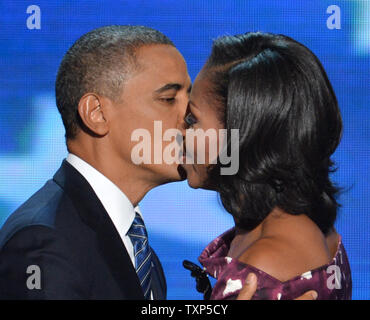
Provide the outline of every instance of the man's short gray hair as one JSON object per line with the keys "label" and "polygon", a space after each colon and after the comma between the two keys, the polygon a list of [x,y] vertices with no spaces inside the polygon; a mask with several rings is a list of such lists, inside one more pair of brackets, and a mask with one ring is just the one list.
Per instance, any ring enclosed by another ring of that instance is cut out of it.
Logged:
{"label": "man's short gray hair", "polygon": [[142,26],[133,26],[114,25],[103,27],[90,31],[78,39],[67,52],[64,56],[58,71],[55,88],[56,102],[59,111],[61,115],[66,132],[66,139],[73,139],[82,125],[82,123],[77,109],[79,101],[85,93],[91,92],[108,97],[115,101],[120,97],[124,81],[129,73],[137,67],[135,57],[135,53],[137,49],[146,45],[159,44],[175,46],[171,40],[160,32],[151,28]]}

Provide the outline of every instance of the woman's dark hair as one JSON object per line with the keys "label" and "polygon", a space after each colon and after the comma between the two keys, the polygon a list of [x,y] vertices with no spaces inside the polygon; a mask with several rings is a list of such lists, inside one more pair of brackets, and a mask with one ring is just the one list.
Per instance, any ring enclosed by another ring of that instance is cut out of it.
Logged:
{"label": "woman's dark hair", "polygon": [[335,171],[330,157],[338,146],[342,131],[342,121],[335,94],[324,69],[316,56],[305,46],[286,36],[259,32],[219,38],[214,42],[211,54],[204,68],[205,73],[211,82],[211,95],[219,106],[220,121],[223,121],[230,137],[230,129],[239,129],[239,171],[234,175],[220,175],[221,162],[209,171],[209,184],[215,185],[225,209],[233,215],[236,225],[244,230],[251,230],[261,223],[275,206],[290,214],[305,214],[313,220],[325,235],[334,225],[339,205],[336,199],[339,189],[329,180],[329,173]]}

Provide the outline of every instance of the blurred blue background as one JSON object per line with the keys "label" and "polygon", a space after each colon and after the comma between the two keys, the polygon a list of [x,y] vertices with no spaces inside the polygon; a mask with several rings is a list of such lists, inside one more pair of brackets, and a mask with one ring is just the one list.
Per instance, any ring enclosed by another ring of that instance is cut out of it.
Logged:
{"label": "blurred blue background", "polygon": [[[339,169],[332,178],[342,186],[350,189],[339,198],[342,204],[336,226],[341,234],[349,256],[353,275],[353,299],[370,299],[370,235],[369,231],[370,189],[369,161],[370,157],[370,76],[370,1],[278,1],[274,0],[222,1],[176,0],[148,1],[64,1],[38,0],[34,2],[0,0],[0,226],[8,215],[37,190],[52,176],[66,155],[63,126],[55,105],[54,82],[59,64],[65,52],[79,36],[97,27],[112,24],[138,24],[153,27],[168,35],[174,42],[187,61],[189,72],[193,80],[209,54],[212,40],[221,35],[243,33],[249,31],[263,31],[286,34],[308,46],[321,60],[335,89],[344,121],[344,133],[342,141],[334,156]],[[195,284],[187,271],[182,268],[182,259],[196,260],[202,249],[215,237],[232,226],[232,219],[222,208],[215,193],[190,189],[184,181],[163,186],[151,191],[140,204],[147,224],[151,242],[163,263],[168,283],[168,299],[202,299],[201,295],[195,291]],[[41,13],[41,29],[27,29],[27,7],[34,4],[40,7]],[[341,10],[341,29],[329,29],[326,22],[330,14],[326,13],[327,7],[335,3]]]}

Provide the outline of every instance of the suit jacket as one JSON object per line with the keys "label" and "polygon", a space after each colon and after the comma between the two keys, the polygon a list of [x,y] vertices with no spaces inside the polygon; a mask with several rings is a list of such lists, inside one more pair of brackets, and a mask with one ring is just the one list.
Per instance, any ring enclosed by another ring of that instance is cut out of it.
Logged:
{"label": "suit jacket", "polygon": [[[72,166],[65,159],[51,181],[50,180],[8,218],[0,231],[0,299],[145,299],[134,267],[125,247],[108,214],[85,178]],[[166,299],[166,282],[162,267],[153,249],[152,291],[154,299]],[[37,271],[28,268],[35,265],[39,268],[41,289],[35,288]]]}

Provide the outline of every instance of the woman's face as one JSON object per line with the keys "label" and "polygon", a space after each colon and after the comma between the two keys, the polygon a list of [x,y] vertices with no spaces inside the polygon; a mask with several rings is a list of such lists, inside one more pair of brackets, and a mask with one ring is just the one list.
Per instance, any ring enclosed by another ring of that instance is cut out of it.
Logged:
{"label": "woman's face", "polygon": [[222,143],[222,137],[220,141],[219,130],[225,128],[218,118],[216,99],[212,99],[210,94],[211,84],[205,75],[207,72],[202,70],[198,75],[193,84],[188,107],[181,130],[183,134],[186,153],[186,157],[183,158],[184,163],[182,166],[186,172],[188,183],[192,188],[211,188],[206,185],[207,175],[207,169],[211,163],[216,163],[220,142]]}

